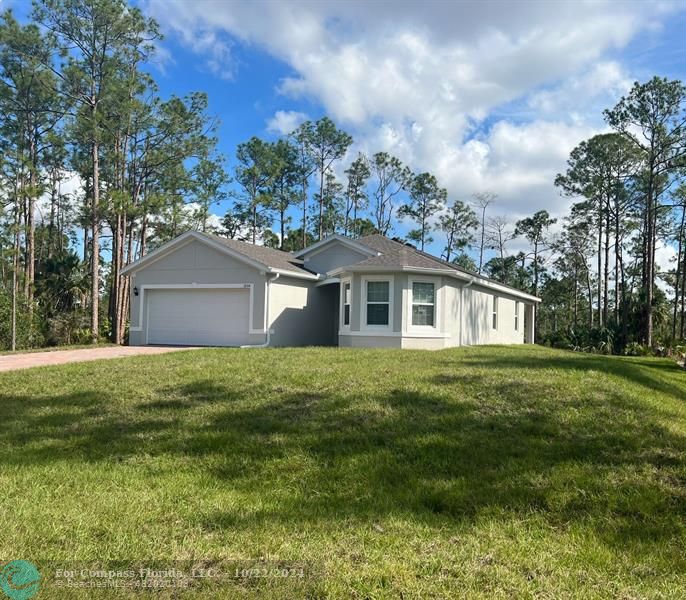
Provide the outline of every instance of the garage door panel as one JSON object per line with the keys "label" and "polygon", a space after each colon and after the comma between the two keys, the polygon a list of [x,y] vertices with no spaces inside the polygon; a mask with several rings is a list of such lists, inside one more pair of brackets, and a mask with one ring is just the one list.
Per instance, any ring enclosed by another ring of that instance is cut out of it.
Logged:
{"label": "garage door panel", "polygon": [[147,343],[152,344],[206,345],[235,346],[249,343],[249,290],[242,288],[222,289],[183,289],[153,290],[149,291],[147,317]]}

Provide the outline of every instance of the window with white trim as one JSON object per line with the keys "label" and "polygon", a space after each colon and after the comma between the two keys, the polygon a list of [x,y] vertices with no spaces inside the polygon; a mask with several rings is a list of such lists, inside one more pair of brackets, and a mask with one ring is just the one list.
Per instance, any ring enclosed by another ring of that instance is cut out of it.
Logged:
{"label": "window with white trim", "polygon": [[411,318],[412,326],[419,326],[434,327],[435,323],[435,283],[427,282],[414,281],[412,284],[412,314]]}
{"label": "window with white trim", "polygon": [[519,309],[520,305],[519,301],[515,301],[514,325],[514,331],[519,331]]}
{"label": "window with white trim", "polygon": [[349,281],[343,284],[343,326],[350,326],[351,297],[351,284]]}
{"label": "window with white trim", "polygon": [[388,326],[390,317],[390,281],[366,281],[366,324],[370,326]]}
{"label": "window with white trim", "polygon": [[498,298],[494,295],[492,298],[492,329],[497,330],[498,324]]}

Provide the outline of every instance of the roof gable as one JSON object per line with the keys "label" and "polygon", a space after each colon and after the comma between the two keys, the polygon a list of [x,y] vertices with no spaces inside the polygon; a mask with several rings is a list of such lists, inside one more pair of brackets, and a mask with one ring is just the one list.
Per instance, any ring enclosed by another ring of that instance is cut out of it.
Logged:
{"label": "roof gable", "polygon": [[276,249],[222,237],[210,234],[204,234],[205,236],[229,249],[239,253],[273,270],[278,270],[282,272],[292,272],[298,274],[314,275],[303,267],[303,261],[295,257],[293,254]]}
{"label": "roof gable", "polygon": [[302,261],[295,258],[289,253],[248,243],[194,231],[190,231],[179,236],[123,268],[121,274],[128,275],[144,268],[181,247],[194,240],[206,244],[223,253],[252,267],[266,272],[277,273],[305,279],[318,279],[317,275],[306,270],[302,265]]}
{"label": "roof gable", "polygon": [[355,240],[339,234],[333,234],[305,248],[293,253],[293,257],[300,258],[313,255],[334,243],[338,243],[348,247],[364,255],[373,256],[378,253],[368,246],[360,243],[360,240]]}

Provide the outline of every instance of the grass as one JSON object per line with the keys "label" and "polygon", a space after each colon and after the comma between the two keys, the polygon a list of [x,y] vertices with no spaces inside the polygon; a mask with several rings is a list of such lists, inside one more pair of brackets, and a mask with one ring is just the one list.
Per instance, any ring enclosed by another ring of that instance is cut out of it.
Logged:
{"label": "grass", "polygon": [[49,589],[54,564],[135,564],[252,565],[283,561],[303,566],[304,578],[230,577],[219,583],[212,579],[189,591],[160,591],[157,598],[327,598],[567,597],[665,598],[686,597],[686,375],[668,360],[581,355],[534,347],[475,347],[436,352],[324,349],[204,350],[51,367],[0,374],[0,557],[33,559],[44,571],[46,597],[109,597],[106,592]]}

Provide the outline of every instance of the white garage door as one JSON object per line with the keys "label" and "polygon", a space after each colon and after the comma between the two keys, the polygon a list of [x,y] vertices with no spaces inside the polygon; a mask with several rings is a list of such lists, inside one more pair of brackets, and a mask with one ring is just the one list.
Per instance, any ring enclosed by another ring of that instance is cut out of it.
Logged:
{"label": "white garage door", "polygon": [[220,289],[185,289],[151,290],[147,291],[147,344],[184,345],[235,346],[249,343],[249,289],[243,288]]}

